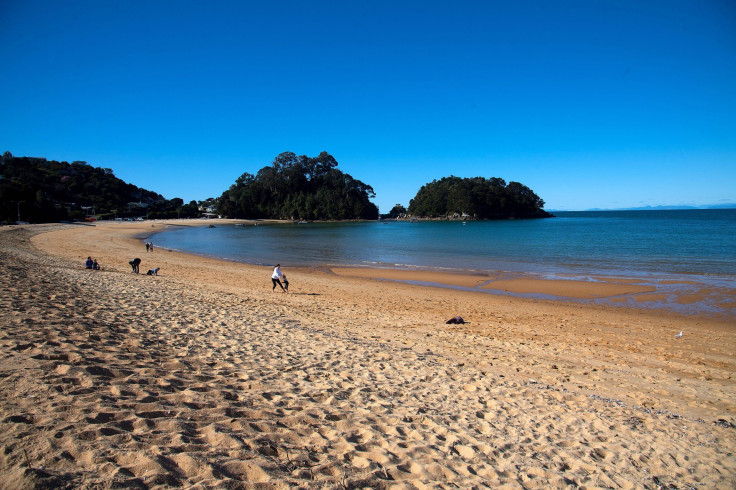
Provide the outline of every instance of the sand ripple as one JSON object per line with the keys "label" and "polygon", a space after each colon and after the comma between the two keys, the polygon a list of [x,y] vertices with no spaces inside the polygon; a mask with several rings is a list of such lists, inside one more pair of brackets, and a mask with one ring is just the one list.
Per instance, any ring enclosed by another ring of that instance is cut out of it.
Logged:
{"label": "sand ripple", "polygon": [[[510,353],[498,348],[477,351],[480,361],[462,360],[432,344],[417,348],[411,335],[389,338],[368,321],[319,304],[319,299],[296,301],[243,290],[233,293],[162,277],[152,279],[114,271],[91,274],[64,260],[41,253],[28,244],[29,232],[18,229],[2,232],[0,256],[3,262],[0,333],[0,487],[147,488],[187,487],[206,488],[444,488],[493,487],[535,488],[566,487],[655,488],[664,486],[710,488],[736,488],[735,428],[591,395],[557,384],[493,369],[492,360]],[[534,359],[518,356],[515,362],[524,367]]]}

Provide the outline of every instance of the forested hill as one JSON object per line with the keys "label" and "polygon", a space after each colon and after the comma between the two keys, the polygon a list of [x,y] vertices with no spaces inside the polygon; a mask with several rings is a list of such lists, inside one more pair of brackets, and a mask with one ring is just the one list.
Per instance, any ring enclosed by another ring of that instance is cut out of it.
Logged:
{"label": "forested hill", "polygon": [[316,157],[298,156],[291,152],[285,152],[276,157],[271,166],[264,167],[255,175],[245,173],[218,199],[218,211],[222,216],[232,218],[254,218],[318,220],[378,219],[378,208],[369,200],[375,196],[372,187],[337,169],[338,163],[330,154],[323,152]]}
{"label": "forested hill", "polygon": [[107,218],[133,216],[162,217],[173,217],[197,214],[197,206],[184,206],[181,199],[167,200],[157,193],[139,188],[116,177],[111,169],[94,167],[80,160],[71,163],[48,160],[44,158],[15,157],[7,151],[0,158],[0,222],[16,222],[19,213],[21,221],[38,222],[50,222],[68,220],[82,220],[88,217]]}
{"label": "forested hill", "polygon": [[497,178],[486,179],[482,177],[466,178],[451,176],[424,185],[410,202],[408,210],[409,214],[418,217],[443,218],[455,216],[479,219],[541,218],[552,216],[543,210],[544,202],[528,187],[517,182],[506,183],[503,179]]}
{"label": "forested hill", "polygon": [[[260,218],[306,220],[323,220],[378,219],[378,209],[370,200],[376,197],[373,188],[338,169],[338,163],[329,153],[323,152],[316,157],[301,156],[288,152],[278,155],[270,166],[263,167],[254,175],[244,172],[220,198],[186,204],[179,198],[168,200],[159,194],[125,182],[114,175],[112,169],[94,167],[82,161],[60,162],[42,158],[16,157],[6,151],[0,158],[0,222],[30,221],[35,222],[133,217],[160,218],[199,218],[202,209],[212,213],[215,204],[219,215],[229,218]],[[467,219],[538,218],[552,216],[543,210],[544,202],[529,188],[517,182],[507,183],[501,178],[462,178],[451,176],[424,185],[410,202],[408,212],[411,216],[435,218],[460,217]]]}

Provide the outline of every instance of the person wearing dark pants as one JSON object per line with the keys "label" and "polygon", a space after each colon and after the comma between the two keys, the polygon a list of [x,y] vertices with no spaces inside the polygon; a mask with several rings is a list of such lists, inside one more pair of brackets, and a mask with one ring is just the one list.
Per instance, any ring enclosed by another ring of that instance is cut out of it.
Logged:
{"label": "person wearing dark pants", "polygon": [[284,276],[280,269],[280,264],[277,264],[274,269],[272,276],[272,282],[273,284],[272,291],[275,291],[275,287],[277,286],[281,287],[282,291],[286,293],[287,291],[281,282],[281,280]]}
{"label": "person wearing dark pants", "polygon": [[132,268],[132,272],[137,274],[138,272],[139,274],[139,266],[141,262],[141,258],[135,258],[129,262]]}

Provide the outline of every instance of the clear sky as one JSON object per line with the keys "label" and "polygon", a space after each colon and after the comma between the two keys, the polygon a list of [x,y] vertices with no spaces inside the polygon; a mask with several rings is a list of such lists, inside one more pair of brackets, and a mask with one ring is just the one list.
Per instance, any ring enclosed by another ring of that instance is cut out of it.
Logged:
{"label": "clear sky", "polygon": [[387,1],[156,1],[0,0],[0,151],[64,161],[83,160],[94,166],[112,168],[119,179],[185,202],[219,196],[244,172],[255,173],[284,151],[313,157],[325,150],[336,158],[341,170],[373,186],[381,213],[398,203],[406,205],[423,184],[449,175],[495,177],[526,184],[547,202],[546,209],[571,210],[644,206],[736,203],[736,4],[733,0]]}

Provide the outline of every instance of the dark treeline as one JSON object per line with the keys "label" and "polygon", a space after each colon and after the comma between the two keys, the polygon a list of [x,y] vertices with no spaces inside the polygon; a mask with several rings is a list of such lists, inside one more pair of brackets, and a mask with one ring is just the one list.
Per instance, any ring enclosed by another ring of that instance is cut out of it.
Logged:
{"label": "dark treeline", "polygon": [[[375,197],[374,188],[337,169],[338,163],[329,153],[323,152],[316,157],[300,156],[287,152],[278,155],[270,166],[263,167],[256,175],[244,173],[220,198],[186,204],[179,198],[168,200],[156,193],[135,186],[115,177],[111,169],[94,167],[80,160],[71,163],[28,157],[14,157],[6,151],[0,158],[0,222],[30,221],[39,222],[125,218],[197,218],[205,213],[212,217],[215,211],[222,217],[252,219],[331,220],[378,219],[378,209],[370,200]],[[549,217],[543,209],[544,203],[531,189],[517,182],[507,183],[501,178],[462,178],[451,176],[424,185],[410,202],[408,210],[398,203],[385,218],[404,218],[411,216],[426,218],[500,219]]]}
{"label": "dark treeline", "polygon": [[94,167],[80,160],[71,163],[28,157],[14,157],[6,151],[0,158],[0,222],[13,222],[17,220],[33,222],[50,222],[70,220],[83,220],[93,216],[99,219],[111,219],[117,217],[145,217],[149,218],[194,217],[199,216],[198,204],[193,202],[186,206],[181,199],[167,200],[157,193],[139,188],[116,177],[111,169]]}
{"label": "dark treeline", "polygon": [[263,167],[255,176],[245,172],[228,190],[224,192],[218,202],[218,211],[222,216],[232,218],[254,218],[310,220],[378,219],[378,208],[369,200],[376,195],[371,187],[336,168],[339,164],[330,154],[323,152],[316,157],[298,156],[291,152],[285,152],[276,157],[271,166]]}
{"label": "dark treeline", "polygon": [[461,217],[465,216],[477,219],[541,218],[552,216],[543,210],[544,202],[531,189],[517,182],[506,183],[503,179],[497,178],[486,179],[482,177],[466,178],[452,176],[436,180],[423,186],[409,204],[408,213],[413,216],[435,218],[453,216]]}

